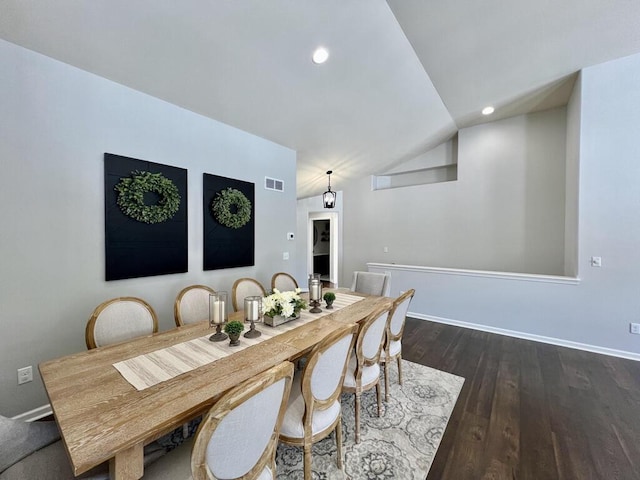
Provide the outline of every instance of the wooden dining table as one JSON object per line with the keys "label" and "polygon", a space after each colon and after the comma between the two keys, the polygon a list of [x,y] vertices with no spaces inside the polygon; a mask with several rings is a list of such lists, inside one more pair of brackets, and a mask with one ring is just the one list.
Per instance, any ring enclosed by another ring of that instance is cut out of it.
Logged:
{"label": "wooden dining table", "polygon": [[[206,412],[225,391],[283,361],[293,361],[303,356],[327,335],[345,325],[358,323],[380,307],[390,307],[393,299],[386,297],[364,296],[362,300],[276,336],[148,388],[139,391],[127,381],[113,365],[118,362],[195,339],[212,333],[207,320],[117,344],[98,348],[40,363],[39,370],[74,473],[78,475],[109,460],[110,477],[115,480],[138,479],[143,476],[143,447],[188,421]],[[229,315],[230,320],[244,318],[243,312],[236,312]],[[347,290],[333,290],[339,295]],[[273,328],[261,324],[260,329]]]}

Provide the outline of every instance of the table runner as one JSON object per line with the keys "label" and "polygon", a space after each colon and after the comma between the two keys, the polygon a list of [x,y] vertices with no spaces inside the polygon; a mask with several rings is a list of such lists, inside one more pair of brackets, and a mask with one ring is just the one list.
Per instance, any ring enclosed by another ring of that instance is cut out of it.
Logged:
{"label": "table runner", "polygon": [[337,292],[333,310],[324,310],[318,314],[313,314],[306,310],[302,310],[300,319],[288,322],[276,327],[270,327],[261,323],[257,324],[262,335],[256,338],[249,338],[243,337],[239,346],[230,347],[228,341],[212,342],[208,339],[213,332],[201,337],[112,364],[128,382],[140,391],[187,372],[274,337],[360,301],[362,297]]}

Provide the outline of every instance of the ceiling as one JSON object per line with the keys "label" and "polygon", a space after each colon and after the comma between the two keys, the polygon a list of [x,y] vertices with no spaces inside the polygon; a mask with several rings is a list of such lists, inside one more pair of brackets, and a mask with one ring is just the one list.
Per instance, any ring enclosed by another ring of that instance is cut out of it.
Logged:
{"label": "ceiling", "polygon": [[[482,122],[566,104],[577,71],[584,67],[640,52],[640,3],[636,0],[427,0],[180,0],[1,0],[0,5],[0,38],[27,48],[291,148],[297,151],[297,197],[320,194],[326,187],[326,170],[333,169],[332,186],[337,190],[348,180],[385,171],[449,139],[458,129]],[[323,66],[311,63],[311,53],[319,44],[329,48],[330,58]],[[495,105],[496,114],[484,118],[479,112],[485,105]]]}

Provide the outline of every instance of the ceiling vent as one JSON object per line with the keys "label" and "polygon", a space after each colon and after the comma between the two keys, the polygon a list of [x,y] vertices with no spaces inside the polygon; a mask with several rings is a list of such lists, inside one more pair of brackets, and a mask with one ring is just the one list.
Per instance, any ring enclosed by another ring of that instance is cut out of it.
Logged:
{"label": "ceiling vent", "polygon": [[281,180],[276,179],[268,177],[265,177],[265,189],[283,192],[284,190],[284,182]]}

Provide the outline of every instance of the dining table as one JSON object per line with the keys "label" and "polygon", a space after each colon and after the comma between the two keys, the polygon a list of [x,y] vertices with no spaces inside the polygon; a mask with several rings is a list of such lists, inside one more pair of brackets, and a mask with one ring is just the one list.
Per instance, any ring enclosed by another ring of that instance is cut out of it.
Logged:
{"label": "dining table", "polygon": [[[207,337],[214,332],[206,320],[116,344],[77,353],[41,363],[39,370],[74,473],[79,475],[108,460],[110,478],[116,480],[140,479],[144,472],[144,446],[208,411],[218,398],[231,388],[284,361],[294,361],[304,356],[327,335],[347,325],[358,323],[380,308],[391,308],[393,298],[359,294],[345,289],[332,289],[336,294],[335,310],[322,309],[322,314],[305,313],[304,318],[276,327],[258,323],[263,338],[241,340],[242,348],[228,346],[228,342],[210,342]],[[136,374],[134,364],[157,366],[165,353],[174,355],[179,368],[166,375]],[[244,311],[229,313],[229,320],[244,320]],[[194,357],[210,358],[201,365],[191,360],[189,352],[194,352]],[[341,298],[346,303],[339,308]],[[128,381],[124,376],[133,375]]]}

